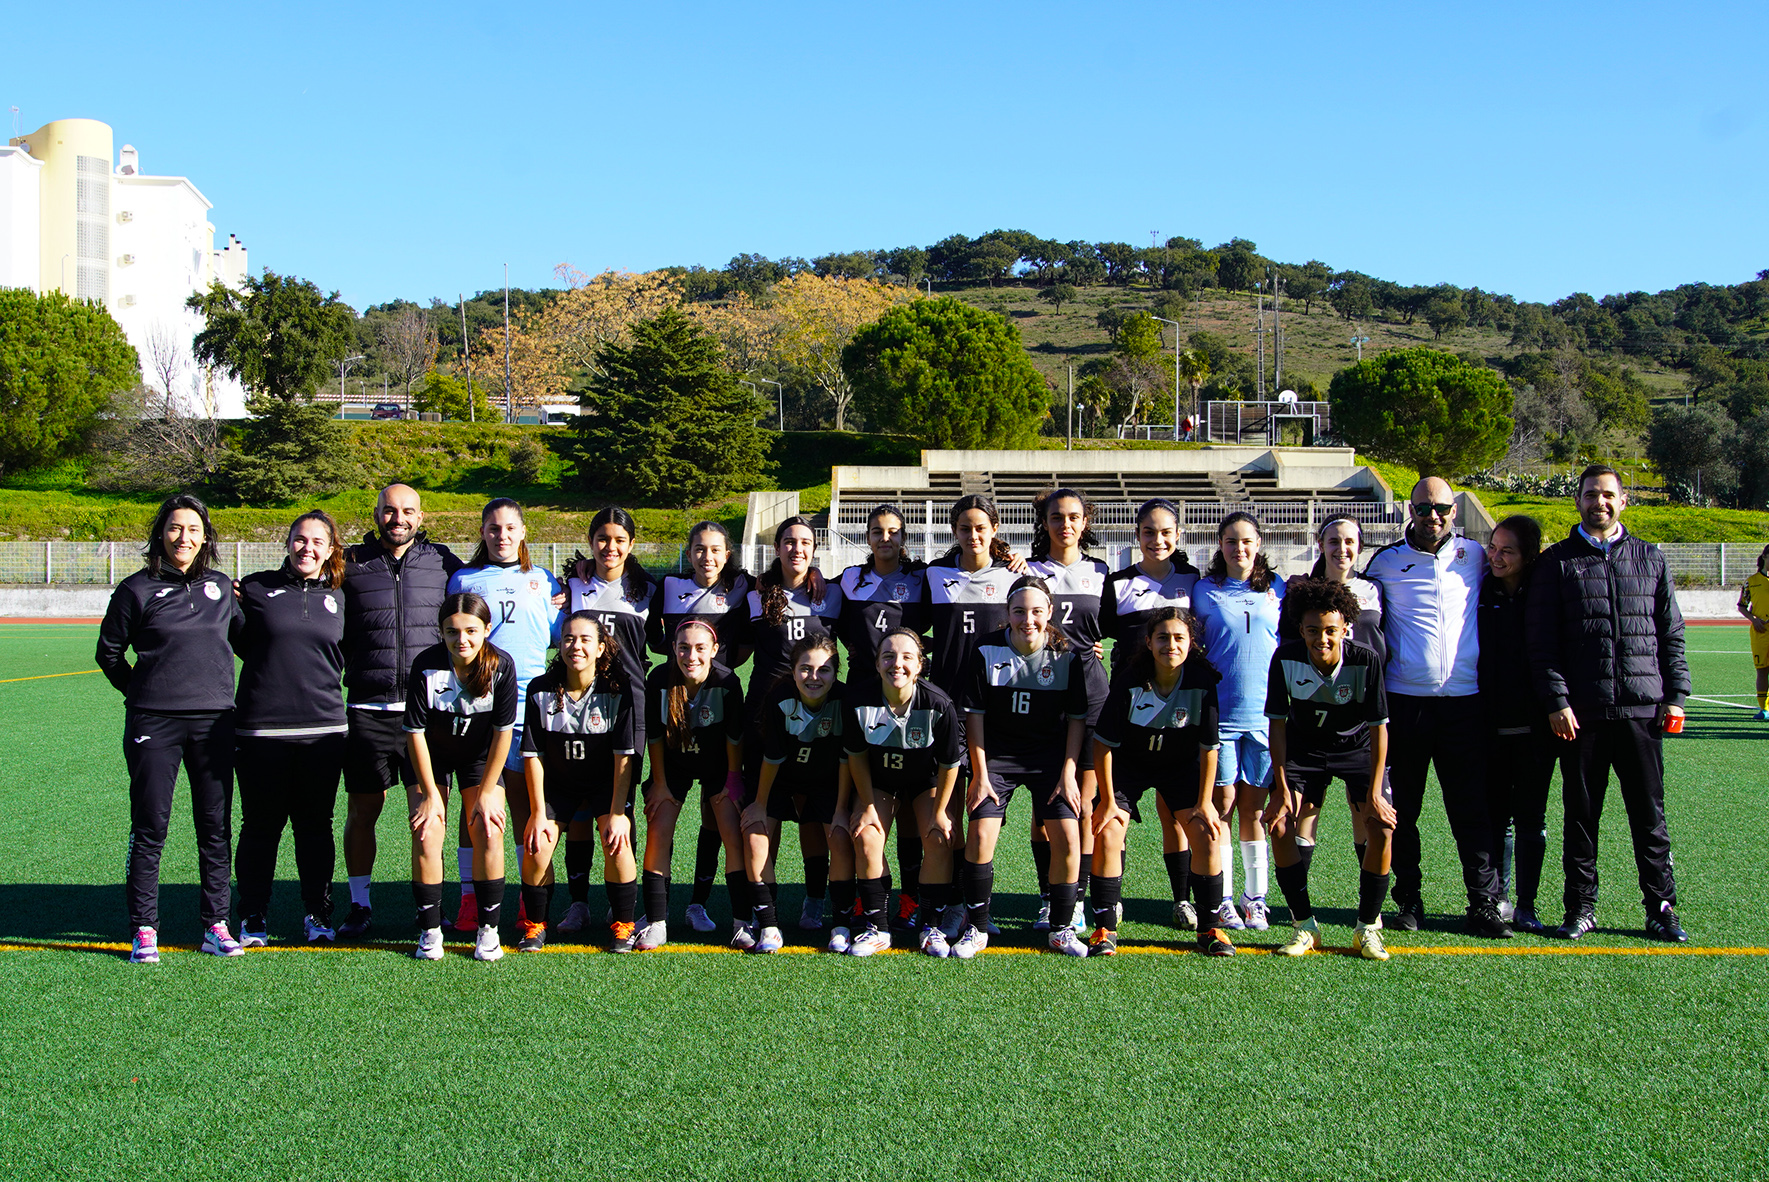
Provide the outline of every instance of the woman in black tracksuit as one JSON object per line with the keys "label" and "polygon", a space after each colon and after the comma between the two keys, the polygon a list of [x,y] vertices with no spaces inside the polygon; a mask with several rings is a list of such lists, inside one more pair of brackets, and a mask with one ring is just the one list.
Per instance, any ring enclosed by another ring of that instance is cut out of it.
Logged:
{"label": "woman in black tracksuit", "polygon": [[[161,504],[146,546],[146,568],[124,579],[113,592],[97,641],[95,662],[126,699],[124,753],[130,777],[131,824],[126,877],[127,902],[133,935],[132,963],[158,963],[158,867],[167,833],[179,766],[184,765],[190,784],[197,836],[201,893],[202,951],[219,956],[238,956],[243,950],[228,930],[234,727],[234,669],[232,645],[243,620],[227,576],[210,568],[217,554],[206,506],[195,497],[180,493]],[[133,666],[123,654],[132,647],[136,656]]]}
{"label": "woman in black tracksuit", "polygon": [[289,527],[286,562],[278,569],[250,574],[238,584],[244,626],[235,648],[243,662],[236,699],[235,762],[243,818],[235,860],[242,918],[239,942],[248,948],[267,944],[266,918],[282,831],[292,826],[304,913],[303,936],[308,943],[331,943],[332,881],[336,861],[333,815],[348,733],[341,681],[344,667],[343,552],[334,520],[322,511],[305,513]]}

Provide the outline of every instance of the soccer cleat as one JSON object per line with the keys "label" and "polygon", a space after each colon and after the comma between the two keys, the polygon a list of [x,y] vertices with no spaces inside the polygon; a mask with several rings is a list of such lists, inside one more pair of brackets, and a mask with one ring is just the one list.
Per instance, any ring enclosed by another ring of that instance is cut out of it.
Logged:
{"label": "soccer cleat", "polygon": [[707,913],[703,904],[692,903],[687,907],[686,918],[695,932],[708,933],[715,931],[718,925]]}
{"label": "soccer cleat", "polygon": [[988,943],[988,935],[975,927],[967,924],[956,943],[952,944],[950,950],[953,957],[963,960],[971,959],[986,948]]}
{"label": "soccer cleat", "polygon": [[494,925],[478,926],[473,955],[474,960],[488,962],[493,962],[502,958],[504,954],[500,938],[499,929]]}
{"label": "soccer cleat", "polygon": [[907,895],[899,895],[899,903],[898,910],[890,925],[893,932],[902,932],[906,934],[916,933],[920,929],[919,916],[919,906],[915,899]]}
{"label": "soccer cleat", "polygon": [[1384,945],[1381,933],[1381,924],[1379,920],[1373,924],[1358,923],[1354,928],[1353,939],[1353,948],[1361,958],[1382,961],[1389,959],[1389,954]]}
{"label": "soccer cleat", "polygon": [[1197,949],[1201,954],[1214,957],[1224,957],[1236,955],[1236,949],[1226,933],[1221,928],[1201,928],[1197,938]]}
{"label": "soccer cleat", "polygon": [[[1077,903],[1069,926],[1078,938],[1086,937],[1088,931],[1086,916],[1086,909],[1082,904]],[[1121,915],[1116,918],[1121,920]]]}
{"label": "soccer cleat", "polygon": [[520,920],[518,927],[521,934],[516,946],[517,952],[536,952],[542,950],[545,943],[546,927],[545,923],[536,923]]}
{"label": "soccer cleat", "polygon": [[639,928],[634,947],[638,951],[652,951],[668,942],[666,921],[658,921],[646,923]]}
{"label": "soccer cleat", "polygon": [[1049,931],[1051,927],[1051,905],[1049,899],[1041,897],[1039,910],[1032,926],[1033,931]]}
{"label": "soccer cleat", "polygon": [[582,931],[589,924],[591,913],[587,903],[580,901],[573,901],[556,927],[561,933],[574,934]]}
{"label": "soccer cleat", "polygon": [[608,952],[621,954],[634,952],[637,945],[638,931],[636,924],[629,922],[616,922],[610,925],[611,939]]}
{"label": "soccer cleat", "polygon": [[1471,905],[1466,912],[1466,929],[1469,934],[1484,938],[1497,939],[1508,939],[1513,937],[1512,929],[1501,916],[1496,900],[1482,898]]}
{"label": "soccer cleat", "polygon": [[136,964],[158,964],[160,959],[157,941],[157,931],[153,927],[143,926],[137,929],[133,937],[130,962]]}
{"label": "soccer cleat", "polygon": [[986,922],[983,930],[985,935],[992,936],[997,936],[1001,935],[1001,930],[991,919]]}
{"label": "soccer cleat", "polygon": [[1688,936],[1681,926],[1674,910],[1669,902],[1662,902],[1657,913],[1648,913],[1645,924],[1645,934],[1648,938],[1665,942],[1678,943],[1687,942]]}
{"label": "soccer cleat", "polygon": [[244,950],[239,941],[235,940],[229,931],[225,922],[217,922],[204,930],[200,952],[221,957],[232,957],[242,955]]}
{"label": "soccer cleat", "polygon": [[869,957],[878,952],[889,950],[891,946],[890,932],[879,929],[876,925],[869,925],[866,930],[853,940],[849,950],[850,955],[858,957]]}
{"label": "soccer cleat", "polygon": [[421,930],[413,955],[415,959],[434,961],[442,960],[444,953],[443,935],[440,927]]}
{"label": "soccer cleat", "polygon": [[337,929],[337,934],[340,939],[355,940],[365,938],[372,927],[372,908],[352,903],[345,920]]}
{"label": "soccer cleat", "polygon": [[1769,721],[1769,709],[1760,709],[1755,712],[1753,718],[1758,721]]}
{"label": "soccer cleat", "polygon": [[966,919],[966,909],[962,902],[945,907],[940,918],[940,930],[949,944],[957,940],[963,931]]}
{"label": "soccer cleat", "polygon": [[471,893],[463,893],[459,910],[452,926],[456,932],[476,932],[478,928],[478,911],[475,896]]}
{"label": "soccer cleat", "polygon": [[1198,916],[1195,906],[1189,901],[1181,901],[1173,904],[1172,919],[1173,925],[1178,929],[1184,931],[1196,931],[1198,927]]}
{"label": "soccer cleat", "polygon": [[783,935],[778,927],[765,927],[760,930],[759,936],[755,939],[753,950],[758,953],[772,953],[778,951],[783,945]]}
{"label": "soccer cleat", "polygon": [[1543,935],[1547,933],[1547,929],[1531,906],[1517,907],[1511,922],[1514,929],[1536,935]]}
{"label": "soccer cleat", "polygon": [[798,925],[801,930],[810,931],[822,930],[824,923],[823,919],[825,903],[825,899],[806,897],[803,902]]}
{"label": "soccer cleat", "polygon": [[848,926],[838,925],[831,929],[830,936],[827,946],[827,951],[838,954],[844,954],[849,952],[851,945],[851,934]]}
{"label": "soccer cleat", "polygon": [[1511,924],[1517,911],[1511,900],[1501,897],[1497,902],[1497,910],[1499,915],[1507,924]]}
{"label": "soccer cleat", "polygon": [[1116,954],[1118,945],[1117,931],[1101,927],[1095,930],[1090,937],[1088,949],[1089,955],[1096,956],[1111,956]]}
{"label": "soccer cleat", "polygon": [[1225,896],[1218,908],[1216,916],[1216,923],[1219,928],[1225,930],[1242,930],[1246,926],[1236,909],[1232,898]]}
{"label": "soccer cleat", "polygon": [[337,934],[330,924],[329,920],[322,920],[308,913],[303,920],[303,933],[308,944],[329,944],[334,942]]}
{"label": "soccer cleat", "polygon": [[939,958],[947,958],[951,952],[950,944],[942,931],[939,927],[931,925],[922,929],[919,939],[920,950],[927,955]]}
{"label": "soccer cleat", "polygon": [[1049,949],[1073,957],[1085,957],[1088,952],[1087,946],[1076,934],[1071,927],[1066,926],[1053,929],[1049,941]]}
{"label": "soccer cleat", "polygon": [[1264,896],[1251,896],[1243,892],[1240,901],[1246,929],[1257,931],[1267,931],[1270,926],[1269,909]]}
{"label": "soccer cleat", "polygon": [[1295,957],[1303,955],[1322,946],[1322,934],[1318,921],[1312,917],[1296,922],[1292,934],[1285,943],[1273,951],[1279,955]]}
{"label": "soccer cleat", "polygon": [[740,950],[750,950],[756,946],[757,940],[754,925],[733,920],[732,934],[729,943],[730,948]]}
{"label": "soccer cleat", "polygon": [[1577,940],[1595,930],[1596,926],[1594,912],[1588,908],[1573,912],[1568,912],[1562,925],[1551,933],[1557,938],[1569,940]]}
{"label": "soccer cleat", "polygon": [[239,941],[242,948],[267,947],[267,924],[264,915],[246,916],[241,923]]}
{"label": "soccer cleat", "polygon": [[1405,931],[1419,931],[1424,919],[1422,902],[1416,899],[1402,903],[1397,900],[1398,907],[1392,925],[1395,929]]}

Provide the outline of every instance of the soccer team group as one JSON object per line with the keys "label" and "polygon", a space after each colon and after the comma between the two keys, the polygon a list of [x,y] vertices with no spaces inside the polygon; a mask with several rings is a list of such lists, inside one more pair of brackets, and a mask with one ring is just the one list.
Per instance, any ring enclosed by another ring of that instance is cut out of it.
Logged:
{"label": "soccer team group", "polygon": [[[134,962],[159,960],[158,869],[181,765],[190,783],[201,881],[202,951],[228,957],[263,944],[280,838],[291,829],[309,943],[369,936],[377,821],[389,790],[405,788],[420,959],[442,958],[444,850],[453,833],[462,890],[454,928],[473,933],[476,959],[499,959],[507,835],[519,851],[519,951],[592,925],[589,878],[600,847],[610,951],[654,950],[669,940],[671,851],[684,807],[699,821],[694,889],[684,920],[702,933],[721,854],[736,947],[769,953],[783,946],[774,866],[783,824],[797,824],[805,874],[800,929],[827,932],[827,949],[863,957],[905,943],[935,957],[971,958],[989,944],[996,850],[1013,797],[1029,798],[1031,849],[1041,896],[1036,923],[1055,953],[1113,955],[1124,891],[1126,828],[1153,805],[1175,922],[1207,956],[1233,955],[1235,930],[1269,928],[1274,877],[1294,929],[1277,952],[1297,956],[1323,945],[1309,890],[1319,816],[1335,779],[1343,786],[1358,871],[1355,952],[1382,961],[1386,929],[1416,931],[1425,920],[1419,820],[1434,765],[1461,867],[1471,935],[1583,937],[1595,928],[1597,827],[1612,771],[1626,802],[1650,938],[1682,942],[1663,801],[1662,733],[1680,731],[1689,682],[1681,621],[1663,556],[1620,524],[1626,498],[1615,471],[1596,465],[1580,480],[1580,526],[1546,550],[1533,518],[1506,518],[1485,547],[1455,533],[1450,487],[1432,478],[1412,489],[1403,538],[1366,555],[1359,523],[1345,515],[1322,524],[1311,574],[1286,580],[1270,567],[1254,515],[1230,513],[1202,573],[1186,557],[1177,506],[1156,498],[1137,510],[1137,561],[1117,571],[1096,556],[1088,498],[1065,488],[1038,497],[1031,555],[1011,552],[989,499],[966,495],[951,506],[952,548],[927,564],[908,556],[902,512],[881,504],[868,517],[869,559],[829,579],[817,568],[815,530],[801,517],[780,524],[766,572],[746,573],[723,526],[703,521],[689,532],[684,573],[652,576],[631,553],[639,531],[625,509],[602,509],[563,579],[531,562],[521,506],[502,498],[483,507],[480,545],[466,563],[425,536],[419,492],[394,484],[378,496],[375,531],[348,548],[323,511],[293,521],[283,566],[233,582],[219,570],[208,510],[188,494],[164,502],[147,543],[145,567],[117,586],[101,629],[96,658],[125,701],[131,820],[126,885]],[[1550,928],[1537,915],[1551,781],[1559,766],[1563,801],[1564,923]],[[334,806],[343,782],[349,912],[333,922]],[[560,845],[570,905],[549,927]],[[241,815],[236,854],[231,823],[236,779]],[[228,926],[237,878],[239,935]]]}

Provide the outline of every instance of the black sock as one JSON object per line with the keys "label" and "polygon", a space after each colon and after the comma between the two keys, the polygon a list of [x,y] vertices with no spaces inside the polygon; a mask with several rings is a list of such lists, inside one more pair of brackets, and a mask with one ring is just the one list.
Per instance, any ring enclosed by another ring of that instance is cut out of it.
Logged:
{"label": "black sock", "polygon": [[726,872],[725,879],[731,904],[733,923],[744,924],[752,923],[754,907],[752,890],[744,872]]}
{"label": "black sock", "polygon": [[698,830],[693,888],[690,902],[704,905],[710,897],[711,890],[718,871],[718,859],[722,848],[722,841],[715,827],[704,824]]}
{"label": "black sock", "polygon": [[1050,891],[1049,873],[1051,861],[1051,847],[1047,840],[1035,839],[1030,843],[1037,876],[1038,891],[1041,898],[1048,898]]}
{"label": "black sock", "polygon": [[1200,936],[1218,924],[1217,915],[1224,897],[1224,873],[1208,874],[1200,873],[1194,868],[1191,878],[1198,912],[1198,929]]}
{"label": "black sock", "polygon": [[862,924],[884,930],[887,926],[886,910],[888,899],[888,889],[886,877],[857,879],[857,887],[862,909]]}
{"label": "black sock", "polygon": [[829,855],[808,855],[803,858],[805,877],[805,898],[822,899],[826,897],[830,862]]}
{"label": "black sock", "polygon": [[1191,853],[1188,849],[1180,851],[1164,853],[1163,858],[1169,880],[1172,899],[1176,903],[1189,901],[1191,888]]}
{"label": "black sock", "polygon": [[1074,920],[1078,898],[1079,883],[1052,882],[1050,886],[1051,898],[1051,931],[1055,932],[1072,924]]}
{"label": "black sock", "polygon": [[592,839],[573,839],[568,836],[565,841],[565,865],[569,895],[573,902],[588,903],[589,877],[593,866],[596,843]]}
{"label": "black sock", "polygon": [[1122,876],[1093,875],[1091,881],[1091,898],[1094,926],[1114,931],[1118,928],[1117,905],[1121,900]]}
{"label": "black sock", "polygon": [[983,863],[966,862],[967,874],[964,893],[967,910],[967,922],[981,932],[986,931],[989,920],[994,877],[993,859]]}
{"label": "black sock", "polygon": [[639,883],[635,880],[622,883],[606,883],[606,889],[614,923],[633,923]]}
{"label": "black sock", "polygon": [[1367,843],[1354,843],[1354,848],[1356,852],[1358,869],[1362,871],[1367,853]]}
{"label": "black sock", "polygon": [[504,897],[506,884],[503,878],[493,880],[474,880],[474,886],[479,926],[499,927],[501,916],[501,907]]}
{"label": "black sock", "polygon": [[831,880],[830,891],[832,914],[832,926],[847,926],[852,919],[853,911],[857,896],[857,886],[854,878]]}
{"label": "black sock", "polygon": [[646,918],[648,923],[662,923],[667,921],[669,898],[669,880],[664,874],[651,871],[643,871],[641,879]]}
{"label": "black sock", "polygon": [[[902,886],[900,894],[916,902],[920,900],[919,875],[923,854],[921,839],[914,824],[900,825],[897,829],[897,861],[902,877]],[[913,808],[904,817],[909,820],[913,820]]]}
{"label": "black sock", "polygon": [[440,909],[442,889],[442,884],[426,884],[414,882],[412,886],[414,900],[416,907],[416,925],[421,932],[441,927],[441,913]]}
{"label": "black sock", "polygon": [[1391,875],[1360,871],[1359,896],[1359,922],[1367,925],[1377,922],[1388,893]]}
{"label": "black sock", "polygon": [[1087,898],[1092,875],[1091,870],[1091,854],[1083,853],[1080,860],[1077,883],[1078,889],[1078,898]]}
{"label": "black sock", "polygon": [[766,882],[751,882],[746,885],[752,895],[755,921],[759,926],[764,928],[778,927],[778,918],[775,903],[773,885]]}
{"label": "black sock", "polygon": [[1290,866],[1275,866],[1275,875],[1280,889],[1289,908],[1294,922],[1300,923],[1312,918],[1313,913],[1308,887],[1308,864],[1304,860]]}
{"label": "black sock", "polygon": [[548,917],[549,905],[548,891],[545,885],[532,885],[524,883],[520,888],[520,898],[528,922],[545,925]]}

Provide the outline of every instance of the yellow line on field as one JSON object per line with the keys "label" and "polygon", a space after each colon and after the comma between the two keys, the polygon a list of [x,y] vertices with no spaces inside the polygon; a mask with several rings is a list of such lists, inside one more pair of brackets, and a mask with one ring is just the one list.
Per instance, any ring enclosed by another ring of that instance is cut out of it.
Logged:
{"label": "yellow line on field", "polygon": [[0,684],[82,675],[101,671],[95,668],[70,672],[15,678],[0,679]]}

